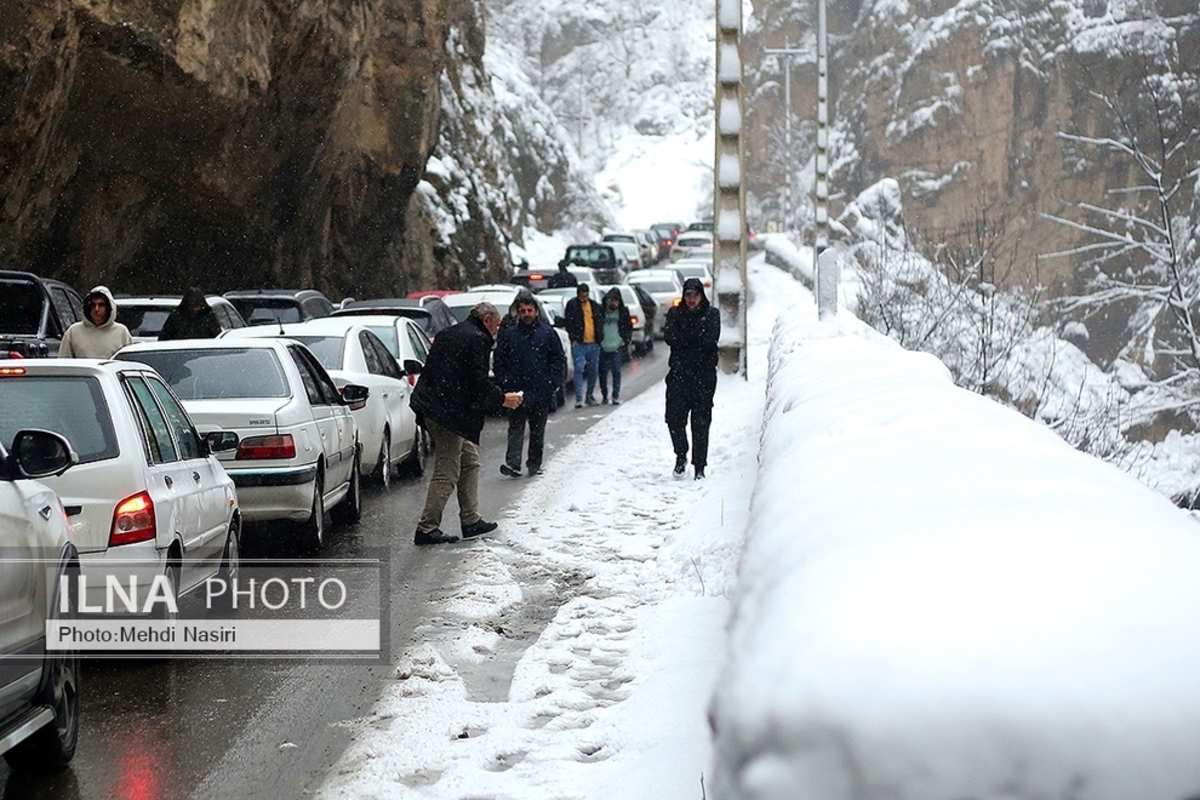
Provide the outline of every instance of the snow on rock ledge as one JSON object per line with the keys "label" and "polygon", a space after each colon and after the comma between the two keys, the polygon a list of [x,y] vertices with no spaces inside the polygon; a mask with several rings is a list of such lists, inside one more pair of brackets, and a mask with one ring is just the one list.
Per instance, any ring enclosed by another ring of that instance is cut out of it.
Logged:
{"label": "snow on rock ledge", "polygon": [[1200,526],[1162,497],[1114,468],[1072,449],[1051,432],[1005,407],[953,386],[944,367],[929,355],[910,353],[852,318],[816,323],[784,316],[775,330],[755,492],[730,629],[730,655],[712,703],[716,756],[713,796],[722,800],[889,798],[893,800],[959,800],[963,798],[1178,798],[1200,791]]}

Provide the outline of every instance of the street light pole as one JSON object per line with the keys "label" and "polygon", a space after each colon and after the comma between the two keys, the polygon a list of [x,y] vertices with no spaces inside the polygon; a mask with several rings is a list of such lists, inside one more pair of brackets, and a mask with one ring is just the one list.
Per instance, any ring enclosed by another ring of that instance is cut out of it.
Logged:
{"label": "street light pole", "polygon": [[[785,96],[784,108],[785,112],[785,137],[784,141],[785,157],[790,159],[792,152],[791,120],[793,115],[792,110],[792,97],[790,76],[792,69],[792,57],[796,55],[803,55],[806,51],[802,49],[790,47],[785,41],[785,48],[768,48],[763,51],[768,55],[779,55],[784,57],[785,66],[784,70]],[[792,221],[791,174],[785,167],[784,174],[785,180],[783,218],[784,230],[790,230]]]}

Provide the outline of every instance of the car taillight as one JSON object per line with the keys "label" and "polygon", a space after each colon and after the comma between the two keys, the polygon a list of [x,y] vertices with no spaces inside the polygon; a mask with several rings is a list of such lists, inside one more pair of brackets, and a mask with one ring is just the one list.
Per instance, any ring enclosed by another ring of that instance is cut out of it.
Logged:
{"label": "car taillight", "polygon": [[109,541],[109,547],[156,539],[156,526],[153,501],[148,493],[144,491],[119,502],[115,509]]}
{"label": "car taillight", "polygon": [[240,442],[236,456],[236,460],[290,459],[296,457],[296,452],[293,437],[289,434],[250,437],[244,438]]}
{"label": "car taillight", "polygon": [[672,299],[672,307],[676,307],[680,306],[682,301],[680,297],[676,297]]}
{"label": "car taillight", "polygon": [[638,325],[640,320],[638,319],[640,318],[635,315],[631,315],[630,320],[631,318],[631,324],[632,326],[636,326]]}
{"label": "car taillight", "polygon": [[[26,369],[23,367],[0,367],[0,377],[17,377],[26,375]],[[10,354],[10,358],[22,358],[24,357],[14,352]]]}

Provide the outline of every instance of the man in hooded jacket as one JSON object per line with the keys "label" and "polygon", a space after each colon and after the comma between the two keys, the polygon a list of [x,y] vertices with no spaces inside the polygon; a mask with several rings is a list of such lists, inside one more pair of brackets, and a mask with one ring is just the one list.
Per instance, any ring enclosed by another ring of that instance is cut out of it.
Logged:
{"label": "man in hooded jacket", "polygon": [[515,393],[505,393],[489,375],[490,355],[501,324],[501,315],[492,303],[482,302],[472,308],[466,320],[439,332],[430,350],[420,378],[410,398],[410,405],[433,440],[435,461],[426,500],[414,537],[414,544],[421,545],[455,542],[459,537],[440,528],[443,512],[451,494],[457,493],[462,537],[468,538],[495,530],[498,524],[483,519],[478,512],[479,441],[487,413],[502,407],[512,409],[521,405],[522,397]]}
{"label": "man in hooded jacket", "polygon": [[202,291],[192,286],[186,292],[177,307],[170,313],[165,321],[159,336],[159,340],[215,338],[221,333],[221,325]]}
{"label": "man in hooded jacket", "polygon": [[711,306],[704,292],[703,285],[698,278],[689,278],[684,282],[682,302],[668,311],[664,331],[664,342],[670,347],[669,370],[666,380],[665,420],[668,426],[676,459],[674,475],[682,475],[686,469],[688,450],[687,425],[690,414],[692,439],[692,462],[696,479],[704,479],[707,462],[708,438],[717,377],[720,312]]}
{"label": "man in hooded jacket", "polygon": [[523,392],[523,401],[519,407],[509,411],[506,459],[499,471],[513,478],[521,475],[521,461],[526,425],[529,430],[529,444],[526,464],[529,476],[540,474],[543,457],[547,418],[562,380],[566,364],[562,344],[556,331],[540,318],[537,300],[530,291],[522,289],[514,302],[516,323],[500,329],[493,361],[495,377],[506,392]]}
{"label": "man in hooded jacket", "polygon": [[58,353],[59,357],[105,359],[110,358],[120,349],[134,341],[126,326],[116,322],[117,308],[113,295],[106,286],[98,285],[88,292],[83,299],[84,319],[71,325],[64,334]]}

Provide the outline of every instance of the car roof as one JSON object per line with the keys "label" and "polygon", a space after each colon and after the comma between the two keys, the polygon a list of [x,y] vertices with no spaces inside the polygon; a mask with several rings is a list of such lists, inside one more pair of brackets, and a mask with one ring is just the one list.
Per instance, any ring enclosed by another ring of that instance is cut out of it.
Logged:
{"label": "car roof", "polygon": [[5,362],[6,370],[22,369],[31,374],[84,375],[108,374],[130,370],[143,371],[151,368],[144,364],[117,360],[105,360],[81,358],[39,358]]}
{"label": "car roof", "polygon": [[671,268],[646,268],[648,269],[637,270],[631,273],[627,277],[627,282],[637,282],[641,280],[665,279],[678,278],[679,273]]}
{"label": "car roof", "polygon": [[423,306],[421,299],[411,298],[394,298],[381,298],[357,300],[351,300],[344,303],[342,309],[395,307],[412,308],[418,308]]}
{"label": "car roof", "polygon": [[239,289],[223,293],[226,298],[235,297],[241,298],[248,297],[280,297],[297,298],[313,296],[324,296],[320,291],[312,289]]}
{"label": "car roof", "polygon": [[358,317],[349,316],[345,317],[325,317],[298,323],[287,323],[280,325],[262,325],[231,330],[222,334],[222,338],[241,338],[311,336],[335,336],[344,335],[351,331],[367,328]]}
{"label": "car roof", "polygon": [[[134,343],[123,348],[118,353],[131,352],[167,350],[222,349],[244,349],[248,347],[261,348],[276,348],[280,339],[276,337],[261,337],[257,338],[245,337],[236,337],[223,335],[214,339],[187,339]],[[235,330],[252,330],[249,328],[240,328]]]}

